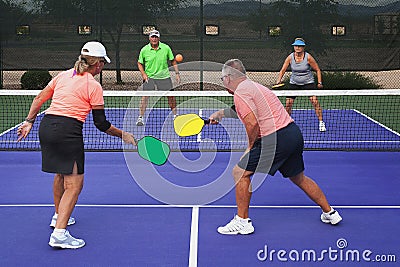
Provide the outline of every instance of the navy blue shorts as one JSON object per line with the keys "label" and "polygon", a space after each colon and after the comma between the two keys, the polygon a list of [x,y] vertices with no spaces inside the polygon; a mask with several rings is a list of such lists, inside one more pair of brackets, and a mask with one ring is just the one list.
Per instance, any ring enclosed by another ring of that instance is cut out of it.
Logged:
{"label": "navy blue shorts", "polygon": [[304,171],[304,164],[303,155],[304,142],[302,134],[298,126],[294,123],[291,123],[287,126],[279,130],[275,133],[258,139],[250,151],[244,155],[237,165],[241,168],[248,171],[266,173],[273,175],[278,171],[285,177],[292,177]]}

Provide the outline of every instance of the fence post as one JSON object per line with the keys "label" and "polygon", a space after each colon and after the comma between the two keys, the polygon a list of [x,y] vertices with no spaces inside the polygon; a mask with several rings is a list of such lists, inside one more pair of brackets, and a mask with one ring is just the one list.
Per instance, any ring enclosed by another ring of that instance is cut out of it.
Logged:
{"label": "fence post", "polygon": [[0,89],[3,89],[3,47],[2,43],[3,43],[1,36],[0,37]]}
{"label": "fence post", "polygon": [[203,0],[200,0],[200,89],[202,92],[203,88],[203,70],[204,52],[204,10],[204,5]]}

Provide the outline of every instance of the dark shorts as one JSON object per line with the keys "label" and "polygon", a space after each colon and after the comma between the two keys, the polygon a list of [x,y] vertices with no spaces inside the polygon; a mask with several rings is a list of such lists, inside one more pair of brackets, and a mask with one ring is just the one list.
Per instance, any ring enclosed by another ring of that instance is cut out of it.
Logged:
{"label": "dark shorts", "polygon": [[[309,83],[311,84],[299,85],[293,84],[289,84],[289,90],[313,90],[317,89],[316,84],[314,83]],[[285,98],[289,98],[294,99],[297,97],[295,96],[288,96]]]}
{"label": "dark shorts", "polygon": [[53,115],[45,115],[40,124],[39,129],[39,137],[42,153],[42,171],[51,173],[68,174],[72,174],[74,164],[77,163],[78,174],[84,174],[84,147],[82,129],[83,127],[83,123],[73,118]]}
{"label": "dark shorts", "polygon": [[303,150],[304,146],[304,142],[302,134],[298,126],[294,123],[290,123],[287,127],[279,130],[275,133],[258,139],[251,150],[239,161],[238,165],[239,167],[248,171],[266,173],[273,175],[279,170],[284,177],[292,177],[304,171]]}
{"label": "dark shorts", "polygon": [[146,91],[156,90],[159,91],[173,91],[173,86],[171,78],[161,79],[155,79],[149,78],[148,81],[143,83],[143,90]]}

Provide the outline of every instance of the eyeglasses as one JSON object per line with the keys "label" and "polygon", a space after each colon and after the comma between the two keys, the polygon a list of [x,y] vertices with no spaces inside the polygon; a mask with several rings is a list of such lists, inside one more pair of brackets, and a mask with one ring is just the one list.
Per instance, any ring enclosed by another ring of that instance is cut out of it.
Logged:
{"label": "eyeglasses", "polygon": [[225,77],[231,76],[231,74],[226,74],[228,75],[225,75],[221,77],[221,81],[223,81]]}

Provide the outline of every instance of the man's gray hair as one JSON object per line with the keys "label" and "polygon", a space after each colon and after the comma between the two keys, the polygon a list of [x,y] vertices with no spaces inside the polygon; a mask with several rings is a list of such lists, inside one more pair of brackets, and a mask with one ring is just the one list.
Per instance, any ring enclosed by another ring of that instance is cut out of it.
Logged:
{"label": "man's gray hair", "polygon": [[238,59],[231,59],[227,61],[224,63],[222,70],[223,75],[228,75],[232,77],[234,79],[244,77],[246,76],[246,70],[242,62]]}

